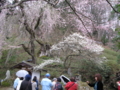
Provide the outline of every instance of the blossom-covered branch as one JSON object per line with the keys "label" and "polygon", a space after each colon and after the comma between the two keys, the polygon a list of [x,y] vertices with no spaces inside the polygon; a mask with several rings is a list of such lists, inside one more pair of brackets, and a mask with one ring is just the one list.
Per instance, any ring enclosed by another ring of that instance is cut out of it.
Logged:
{"label": "blossom-covered branch", "polygon": [[37,66],[34,67],[35,72],[36,71],[42,69],[47,65],[54,63],[64,63],[59,59],[61,58],[56,58],[55,60],[49,59],[50,60],[46,60],[42,63]]}
{"label": "blossom-covered branch", "polygon": [[87,38],[86,36],[82,36],[82,35],[78,33],[73,33],[75,34],[70,35],[67,37],[62,41],[57,44],[52,46],[50,50],[52,53],[55,51],[62,49],[64,49],[68,47],[69,45],[69,49],[70,49],[75,52],[82,49],[83,50],[87,50],[91,52],[93,52],[99,54],[104,50],[104,48],[96,43],[96,42],[91,39]]}

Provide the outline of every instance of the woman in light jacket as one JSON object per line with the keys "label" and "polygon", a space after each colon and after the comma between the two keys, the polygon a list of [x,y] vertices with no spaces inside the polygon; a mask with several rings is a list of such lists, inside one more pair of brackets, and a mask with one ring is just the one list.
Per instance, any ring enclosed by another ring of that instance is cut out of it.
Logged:
{"label": "woman in light jacket", "polygon": [[36,79],[33,79],[32,84],[32,90],[36,90],[37,86]]}

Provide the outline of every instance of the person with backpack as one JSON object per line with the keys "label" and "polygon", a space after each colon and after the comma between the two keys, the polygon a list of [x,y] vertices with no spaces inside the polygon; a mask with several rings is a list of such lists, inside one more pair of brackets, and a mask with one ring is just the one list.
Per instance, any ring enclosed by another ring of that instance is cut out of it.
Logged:
{"label": "person with backpack", "polygon": [[78,90],[78,85],[75,81],[75,79],[76,78],[72,77],[70,78],[70,82],[68,82],[65,86],[65,90]]}
{"label": "person with backpack", "polygon": [[59,78],[57,78],[57,81],[53,90],[63,90],[62,84],[61,83],[61,79]]}

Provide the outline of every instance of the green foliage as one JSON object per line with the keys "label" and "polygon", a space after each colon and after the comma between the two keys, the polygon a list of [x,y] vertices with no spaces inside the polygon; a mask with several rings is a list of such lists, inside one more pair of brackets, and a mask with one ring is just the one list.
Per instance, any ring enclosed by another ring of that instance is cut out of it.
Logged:
{"label": "green foliage", "polygon": [[54,72],[51,72],[51,74],[52,78],[60,76],[59,75],[59,74],[57,70],[54,70]]}
{"label": "green foliage", "polygon": [[103,52],[101,57],[106,57],[108,59],[106,60],[116,61],[117,60],[118,52],[113,51],[115,50],[105,48]]}
{"label": "green foliage", "polygon": [[120,55],[118,55],[117,59],[117,63],[120,64]]}
{"label": "green foliage", "polygon": [[52,58],[47,56],[46,56],[41,56],[39,59],[47,60]]}
{"label": "green foliage", "polygon": [[61,33],[65,33],[67,29],[67,27],[59,27],[59,30],[63,32]]}
{"label": "green foliage", "polygon": [[116,11],[120,13],[120,4],[116,4],[115,7]]}
{"label": "green foliage", "polygon": [[11,84],[12,83],[8,80],[4,81],[1,83],[2,88],[3,87],[9,87]]}
{"label": "green foliage", "polygon": [[3,63],[5,60],[7,56],[8,50],[4,50],[3,52],[2,50],[2,56],[0,60],[0,63]]}
{"label": "green foliage", "polygon": [[113,39],[114,40],[112,40],[117,47],[118,51],[120,48],[120,28],[116,28],[115,30],[117,34]]}
{"label": "green foliage", "polygon": [[106,45],[109,40],[109,39],[105,33],[101,38],[101,40],[104,46],[105,45]]}
{"label": "green foliage", "polygon": [[118,14],[119,12],[120,14],[120,4],[116,4],[114,7],[114,8],[118,13],[115,12],[114,10],[112,11],[110,16],[111,18],[118,17],[118,19],[120,19],[120,15]]}

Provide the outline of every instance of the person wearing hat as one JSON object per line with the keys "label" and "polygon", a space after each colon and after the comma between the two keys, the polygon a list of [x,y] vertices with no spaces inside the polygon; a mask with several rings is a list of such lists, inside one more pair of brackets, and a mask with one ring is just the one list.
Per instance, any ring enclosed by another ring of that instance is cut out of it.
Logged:
{"label": "person wearing hat", "polygon": [[53,85],[52,86],[52,81],[48,78],[50,78],[50,74],[48,73],[44,76],[46,77],[42,79],[41,82],[42,90],[51,90]]}

